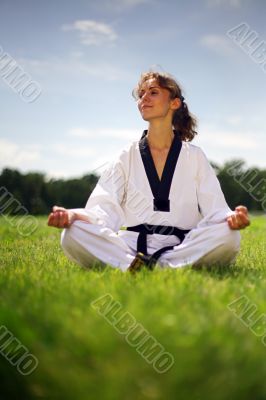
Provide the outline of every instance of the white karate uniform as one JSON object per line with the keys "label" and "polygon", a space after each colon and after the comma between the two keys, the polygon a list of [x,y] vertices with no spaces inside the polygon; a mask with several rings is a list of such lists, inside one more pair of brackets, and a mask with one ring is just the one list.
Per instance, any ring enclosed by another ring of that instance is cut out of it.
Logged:
{"label": "white karate uniform", "polygon": [[230,230],[225,218],[233,213],[226,202],[218,180],[203,151],[198,147],[190,143],[183,142],[174,172],[169,194],[170,206],[170,211],[154,211],[153,198],[154,198],[141,155],[138,141],[134,141],[127,149],[122,151],[116,162],[112,163],[102,175],[88,200],[84,209],[77,209],[82,213],[88,215],[92,223],[88,223],[81,221],[75,221],[70,228],[63,230],[61,242],[65,254],[72,260],[85,267],[90,267],[97,261],[119,268],[125,272],[136,255],[138,233],[121,229],[121,227],[127,227],[144,224],[171,226],[190,230],[181,244],[179,239],[172,235],[151,234],[147,235],[147,249],[149,256],[157,250],[168,245],[176,246],[171,250],[167,251],[160,256],[158,263],[161,267],[170,267],[175,268],[201,264],[208,265],[219,263],[223,264],[231,262],[235,257],[240,247],[240,235],[238,231]]}

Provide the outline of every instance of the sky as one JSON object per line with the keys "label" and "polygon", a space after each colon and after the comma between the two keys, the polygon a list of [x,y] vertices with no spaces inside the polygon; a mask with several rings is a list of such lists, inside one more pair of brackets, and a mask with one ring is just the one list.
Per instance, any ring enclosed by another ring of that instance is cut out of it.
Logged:
{"label": "sky", "polygon": [[[31,171],[44,173],[49,178],[63,178],[78,177],[93,172],[100,173],[105,164],[113,159],[131,142],[139,139],[147,123],[141,119],[132,93],[141,73],[151,69],[171,73],[181,85],[189,109],[198,119],[198,136],[191,142],[202,148],[209,160],[219,165],[233,159],[244,159],[248,167],[266,168],[266,146],[265,142],[266,122],[264,115],[266,100],[266,0],[74,0],[0,0],[0,169],[8,167],[24,173]],[[12,81],[12,67],[17,77],[23,76],[24,82]]]}

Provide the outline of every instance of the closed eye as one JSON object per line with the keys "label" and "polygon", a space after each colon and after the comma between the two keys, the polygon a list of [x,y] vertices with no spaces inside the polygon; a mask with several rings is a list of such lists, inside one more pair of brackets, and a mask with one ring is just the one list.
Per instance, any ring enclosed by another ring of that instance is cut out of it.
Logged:
{"label": "closed eye", "polygon": [[[149,94],[154,95],[155,95],[159,94],[159,90],[154,88],[151,88],[148,90]],[[140,91],[138,95],[138,98],[141,99],[144,95],[146,92],[144,91]]]}

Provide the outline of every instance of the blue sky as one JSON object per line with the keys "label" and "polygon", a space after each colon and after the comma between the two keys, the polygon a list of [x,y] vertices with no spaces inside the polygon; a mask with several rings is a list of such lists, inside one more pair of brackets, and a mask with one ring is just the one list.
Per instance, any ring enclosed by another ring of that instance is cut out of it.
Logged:
{"label": "blue sky", "polygon": [[[16,63],[41,89],[40,95],[33,102],[25,102],[16,90],[12,89],[1,75],[1,53],[0,58],[0,96],[1,108],[0,131],[0,168],[7,167],[16,168],[23,172],[38,171],[46,173],[48,177],[69,177],[80,176],[94,170],[100,172],[102,165],[116,156],[128,143],[139,138],[147,123],[141,119],[131,92],[142,72],[153,68],[172,73],[182,85],[189,109],[199,120],[198,137],[193,142],[202,148],[210,160],[220,164],[233,158],[244,158],[248,166],[266,167],[265,123],[266,85],[266,53],[262,55],[262,64],[251,53],[257,44],[266,43],[266,27],[265,22],[266,2],[262,0],[189,0],[185,1],[173,0],[64,0],[0,0],[0,50]],[[237,37],[226,33],[243,23],[247,28],[246,32]],[[242,41],[252,30],[256,43],[246,43],[245,50]]]}

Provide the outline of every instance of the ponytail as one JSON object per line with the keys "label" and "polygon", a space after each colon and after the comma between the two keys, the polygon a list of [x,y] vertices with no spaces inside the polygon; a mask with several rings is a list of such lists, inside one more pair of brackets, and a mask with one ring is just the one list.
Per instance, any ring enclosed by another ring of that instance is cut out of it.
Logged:
{"label": "ponytail", "polygon": [[181,106],[174,112],[173,117],[172,123],[175,130],[179,131],[181,138],[181,140],[186,141],[192,141],[196,134],[197,121],[195,117],[190,113],[187,105],[185,101],[184,102],[184,98],[181,94]]}

